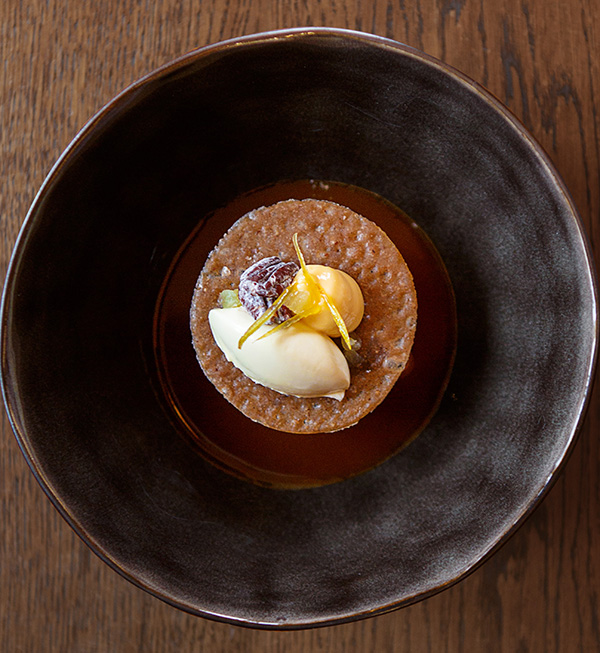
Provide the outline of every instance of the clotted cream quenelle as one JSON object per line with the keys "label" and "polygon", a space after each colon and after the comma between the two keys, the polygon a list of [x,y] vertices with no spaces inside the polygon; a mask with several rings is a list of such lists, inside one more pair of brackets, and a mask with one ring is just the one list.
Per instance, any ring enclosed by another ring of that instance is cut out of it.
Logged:
{"label": "clotted cream quenelle", "polygon": [[255,320],[243,306],[229,308],[216,308],[209,312],[210,327],[216,342],[228,360],[253,381],[283,394],[300,397],[328,397],[341,400],[350,384],[350,371],[343,353],[330,338],[300,321],[268,336],[271,327],[263,325],[239,347],[239,340]]}

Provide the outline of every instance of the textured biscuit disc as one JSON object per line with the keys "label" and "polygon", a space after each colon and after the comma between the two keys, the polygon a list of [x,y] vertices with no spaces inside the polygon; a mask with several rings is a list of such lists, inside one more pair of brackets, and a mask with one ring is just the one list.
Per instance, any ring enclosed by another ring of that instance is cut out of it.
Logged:
{"label": "textured biscuit disc", "polygon": [[[390,391],[408,361],[417,324],[417,299],[411,273],[395,245],[376,224],[345,207],[329,201],[309,199],[285,201],[251,211],[236,222],[221,239],[209,256],[196,283],[190,314],[193,344],[200,364],[206,375],[224,397],[249,418],[273,429],[294,433],[332,432],[351,426],[375,408]],[[298,233],[299,244],[308,264],[322,264],[345,271],[359,283],[365,302],[365,314],[354,334],[361,341],[360,354],[364,361],[362,365],[351,369],[351,383],[342,402],[329,398],[300,398],[283,395],[251,381],[229,362],[215,343],[208,323],[208,312],[217,306],[221,290],[237,288],[241,273],[256,261],[268,256],[278,256],[284,261],[297,261],[292,240],[294,233]]]}

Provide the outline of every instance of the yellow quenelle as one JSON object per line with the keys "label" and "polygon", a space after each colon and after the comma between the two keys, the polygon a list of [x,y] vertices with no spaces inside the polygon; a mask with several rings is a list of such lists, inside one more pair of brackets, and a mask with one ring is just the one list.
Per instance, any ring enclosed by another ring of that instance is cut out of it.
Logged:
{"label": "yellow quenelle", "polygon": [[[362,293],[358,284],[351,276],[341,270],[321,265],[307,265],[306,267],[309,273],[319,284],[331,302],[337,309],[348,331],[352,331],[357,328],[361,321],[364,313],[364,302]],[[304,318],[303,323],[312,328],[331,337],[340,337],[340,331],[332,314],[320,296],[314,299],[319,303],[320,307],[318,311]],[[293,281],[299,293],[310,293],[304,270],[300,270]]]}

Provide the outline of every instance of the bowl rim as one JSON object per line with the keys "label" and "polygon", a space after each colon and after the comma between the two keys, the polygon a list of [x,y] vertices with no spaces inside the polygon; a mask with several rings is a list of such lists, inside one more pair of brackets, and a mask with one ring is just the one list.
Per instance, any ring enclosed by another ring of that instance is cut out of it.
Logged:
{"label": "bowl rim", "polygon": [[[336,625],[383,614],[408,606],[430,597],[458,583],[475,571],[509,540],[546,496],[571,455],[585,419],[594,384],[600,338],[598,278],[589,238],[571,195],[547,153],[518,117],[484,86],[456,68],[419,49],[396,40],[367,32],[343,28],[305,26],[271,30],[234,37],[195,48],[161,65],[127,85],[94,113],[77,132],[52,166],[34,197],[17,235],[7,269],[0,305],[0,384],[6,413],[19,447],[33,475],[58,512],[84,543],[106,564],[134,585],[166,603],[187,613],[220,622],[247,627],[274,630],[293,630]],[[7,332],[9,325],[10,307],[20,264],[26,251],[28,238],[41,202],[60,172],[97,129],[134,96],[138,90],[201,58],[218,53],[225,53],[241,46],[264,45],[283,40],[306,40],[313,38],[342,39],[389,50],[420,61],[449,76],[478,96],[510,125],[542,164],[553,185],[565,201],[585,257],[593,305],[591,309],[595,328],[586,376],[586,383],[581,393],[577,407],[577,419],[573,422],[565,444],[546,480],[500,537],[484,550],[455,577],[436,586],[372,609],[355,611],[339,616],[307,621],[300,620],[281,623],[245,619],[200,609],[139,578],[129,571],[94,538],[90,536],[53,487],[29,442],[20,418],[21,407],[8,360]]]}

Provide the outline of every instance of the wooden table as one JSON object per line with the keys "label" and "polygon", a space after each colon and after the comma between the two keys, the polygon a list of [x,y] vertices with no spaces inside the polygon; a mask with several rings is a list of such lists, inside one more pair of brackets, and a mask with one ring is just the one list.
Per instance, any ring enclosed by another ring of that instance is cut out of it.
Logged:
{"label": "wooden table", "polygon": [[[19,227],[49,168],[86,120],[123,87],[161,64],[192,49],[230,37],[278,28],[312,25],[351,28],[397,39],[450,63],[487,87],[516,113],[546,149],[572,193],[596,253],[600,244],[600,3],[596,0],[344,0],[325,1],[227,0],[98,0],[92,3],[63,0],[2,0],[0,7],[0,266],[3,276]],[[0,443],[2,532],[0,538],[0,650],[7,653],[168,651],[249,652],[477,652],[600,652],[600,388],[597,384],[582,433],[562,476],[534,515],[490,561],[459,584],[417,605],[359,623],[299,632],[255,631],[207,621],[179,612],[137,589],[108,568],[73,534],[37,485],[20,452],[4,414]]]}

